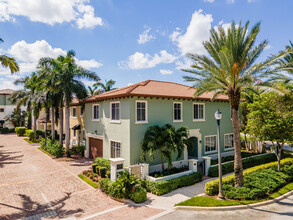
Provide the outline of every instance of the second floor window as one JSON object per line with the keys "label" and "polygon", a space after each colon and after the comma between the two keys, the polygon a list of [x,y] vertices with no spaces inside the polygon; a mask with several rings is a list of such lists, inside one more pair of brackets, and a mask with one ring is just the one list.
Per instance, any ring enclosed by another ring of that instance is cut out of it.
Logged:
{"label": "second floor window", "polygon": [[75,119],[76,115],[76,108],[75,106],[72,110],[72,117],[74,117]]}
{"label": "second floor window", "polygon": [[173,115],[174,113],[173,120],[176,121],[182,121],[182,103],[173,103]]}
{"label": "second floor window", "polygon": [[93,105],[93,120],[99,120],[100,118],[99,109],[99,105]]}
{"label": "second floor window", "polygon": [[139,122],[146,122],[147,120],[147,102],[145,101],[137,101],[136,104],[136,121]]}
{"label": "second floor window", "polygon": [[80,116],[83,116],[84,110],[84,108],[82,107],[80,107]]}
{"label": "second floor window", "polygon": [[193,120],[204,120],[204,104],[193,104]]}
{"label": "second floor window", "polygon": [[115,103],[111,103],[111,120],[114,121],[119,121],[120,119],[120,102],[113,102]]}

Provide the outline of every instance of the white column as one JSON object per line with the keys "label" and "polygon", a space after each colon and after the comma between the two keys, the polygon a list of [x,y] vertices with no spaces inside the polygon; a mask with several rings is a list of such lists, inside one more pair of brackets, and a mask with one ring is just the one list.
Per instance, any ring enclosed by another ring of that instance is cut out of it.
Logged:
{"label": "white column", "polygon": [[147,178],[145,177],[149,176],[149,164],[147,163],[143,163],[142,165],[141,163],[142,169],[142,178]]}
{"label": "white column", "polygon": [[115,181],[117,177],[117,175],[118,173],[123,171],[124,169],[124,163],[125,159],[121,158],[110,158],[112,159],[108,159],[110,160],[111,174],[111,181]]}
{"label": "white column", "polygon": [[189,170],[194,171],[192,172],[197,172],[197,166],[198,160],[194,159],[190,159],[188,160],[189,166]]}
{"label": "white column", "polygon": [[211,160],[212,158],[207,156],[203,156],[205,157],[201,157],[204,159],[204,163],[205,171],[204,170],[205,173],[203,174],[208,175],[208,172],[211,165]]}
{"label": "white column", "polygon": [[86,134],[86,144],[85,157],[88,158],[89,158],[90,149],[89,142],[89,138]]}

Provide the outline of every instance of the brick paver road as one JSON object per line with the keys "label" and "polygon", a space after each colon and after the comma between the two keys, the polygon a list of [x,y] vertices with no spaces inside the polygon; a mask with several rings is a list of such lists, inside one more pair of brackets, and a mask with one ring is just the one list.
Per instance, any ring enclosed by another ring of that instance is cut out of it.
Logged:
{"label": "brick paver road", "polygon": [[144,219],[161,213],[163,210],[145,206],[134,207],[111,199],[98,190],[93,188],[78,178],[77,174],[88,168],[91,162],[87,160],[73,161],[62,161],[54,159],[43,153],[34,146],[30,145],[21,138],[14,135],[0,135],[0,219],[58,219],[62,218],[75,219]]}

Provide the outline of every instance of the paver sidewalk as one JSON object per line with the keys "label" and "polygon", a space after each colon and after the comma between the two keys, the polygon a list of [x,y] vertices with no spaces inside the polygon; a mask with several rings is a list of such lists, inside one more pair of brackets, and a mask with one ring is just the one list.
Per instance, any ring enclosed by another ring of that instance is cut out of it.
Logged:
{"label": "paver sidewalk", "polygon": [[[23,218],[30,219],[58,219],[62,218],[79,219],[144,219],[156,215],[164,210],[144,206],[142,207],[134,207],[114,200],[89,185],[76,176],[83,170],[89,168],[91,161],[87,160],[73,161],[61,161],[53,159],[33,146],[24,141],[22,137],[10,134],[8,135],[0,135],[0,219],[19,219]],[[117,212],[118,208],[121,211]]]}

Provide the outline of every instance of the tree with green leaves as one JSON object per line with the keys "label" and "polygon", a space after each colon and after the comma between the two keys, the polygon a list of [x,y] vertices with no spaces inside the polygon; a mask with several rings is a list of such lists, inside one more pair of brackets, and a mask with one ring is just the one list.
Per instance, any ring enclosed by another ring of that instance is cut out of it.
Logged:
{"label": "tree with green leaves", "polygon": [[241,156],[240,133],[240,128],[238,114],[241,98],[247,91],[256,91],[255,86],[263,76],[269,77],[273,70],[269,68],[285,53],[282,52],[276,56],[274,56],[259,64],[255,63],[257,59],[268,44],[267,40],[262,41],[256,45],[256,39],[260,31],[260,23],[258,23],[248,31],[249,21],[243,26],[241,22],[238,26],[233,21],[227,31],[221,26],[215,28],[210,31],[211,36],[209,40],[203,43],[205,49],[208,55],[187,54],[195,63],[191,65],[191,69],[183,70],[193,75],[184,76],[185,81],[193,82],[196,89],[195,96],[198,96],[206,92],[214,92],[214,99],[220,94],[224,94],[228,95],[232,112],[233,133],[235,152],[234,170],[235,178],[235,187],[243,186],[243,170]]}
{"label": "tree with green leaves", "polygon": [[[0,62],[3,67],[7,67],[9,68],[11,73],[14,73],[19,71],[19,67],[16,61],[15,62],[15,58],[4,55],[0,55]],[[3,43],[4,42],[2,38],[0,38],[0,43]]]}
{"label": "tree with green leaves", "polygon": [[271,92],[269,93],[264,93],[248,106],[250,111],[248,115],[247,130],[251,136],[256,137],[260,141],[269,141],[272,143],[271,147],[276,155],[278,162],[278,171],[280,171],[280,166],[281,154],[284,144],[288,141],[292,141],[293,133],[293,93],[282,95],[275,93]]}
{"label": "tree with green leaves", "polygon": [[105,83],[99,82],[98,82],[93,85],[95,88],[99,88],[100,87],[96,93],[100,94],[101,93],[107,92],[113,90],[117,89],[112,87],[115,86],[113,85],[117,82],[115,81],[111,79],[112,80],[108,80],[108,82],[106,79]]}
{"label": "tree with green leaves", "polygon": [[[84,84],[81,80],[84,79],[97,81],[101,80],[94,72],[87,70],[82,67],[77,65],[75,61],[75,51],[71,50],[67,52],[66,56],[60,56],[56,59],[48,58],[41,58],[39,64],[40,67],[46,67],[53,71],[44,71],[44,75],[49,74],[48,78],[53,82],[52,88],[57,94],[61,95],[62,99],[60,103],[64,104],[65,108],[65,152],[67,156],[69,156],[70,132],[70,123],[69,119],[70,115],[70,105],[74,97],[75,97],[81,100],[87,97],[87,90]],[[63,123],[58,125],[63,128]],[[63,111],[59,116],[63,115]],[[63,132],[59,134],[62,136]]]}
{"label": "tree with green leaves", "polygon": [[144,138],[142,141],[141,146],[142,151],[141,155],[141,159],[145,162],[147,155],[152,162],[156,154],[160,154],[162,167],[162,172],[165,170],[164,165],[164,160],[166,159],[169,168],[173,167],[172,160],[172,154],[177,152],[177,159],[179,159],[183,154],[185,146],[185,142],[187,141],[188,137],[188,127],[182,127],[176,130],[174,126],[169,124],[165,124],[167,125],[161,126],[156,125],[148,127],[145,133]]}

